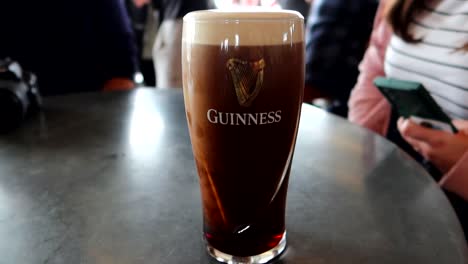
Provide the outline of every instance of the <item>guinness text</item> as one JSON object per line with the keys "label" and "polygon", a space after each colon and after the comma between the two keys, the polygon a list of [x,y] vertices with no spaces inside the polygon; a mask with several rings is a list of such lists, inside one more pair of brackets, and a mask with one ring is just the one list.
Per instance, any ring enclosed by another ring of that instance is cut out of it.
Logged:
{"label": "guinness text", "polygon": [[220,112],[215,109],[209,109],[207,112],[207,118],[209,122],[213,124],[230,125],[265,125],[269,124],[278,123],[281,121],[281,110],[267,112],[255,113],[230,113]]}

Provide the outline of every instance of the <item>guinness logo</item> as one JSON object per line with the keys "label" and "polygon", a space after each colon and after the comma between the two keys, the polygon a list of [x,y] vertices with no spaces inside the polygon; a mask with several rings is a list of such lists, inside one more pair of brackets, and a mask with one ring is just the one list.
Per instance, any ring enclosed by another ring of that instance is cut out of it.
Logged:
{"label": "guinness logo", "polygon": [[226,64],[226,66],[230,73],[234,86],[239,104],[244,107],[249,107],[253,102],[258,95],[263,85],[263,77],[264,73],[265,63],[264,58],[253,62],[243,61],[239,59],[229,59]]}

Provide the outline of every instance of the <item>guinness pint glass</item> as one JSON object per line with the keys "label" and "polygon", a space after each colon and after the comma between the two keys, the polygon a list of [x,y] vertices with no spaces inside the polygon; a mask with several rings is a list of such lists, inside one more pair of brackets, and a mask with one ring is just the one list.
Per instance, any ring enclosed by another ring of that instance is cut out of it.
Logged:
{"label": "guinness pint glass", "polygon": [[204,236],[209,254],[221,261],[231,263],[264,263],[279,255],[286,248],[285,209],[288,181],[301,109],[304,81],[304,63],[303,18],[299,13],[290,11],[274,11],[230,12],[209,10],[190,13],[184,17],[182,48],[183,84],[186,113],[192,145],[199,176],[203,204]]}

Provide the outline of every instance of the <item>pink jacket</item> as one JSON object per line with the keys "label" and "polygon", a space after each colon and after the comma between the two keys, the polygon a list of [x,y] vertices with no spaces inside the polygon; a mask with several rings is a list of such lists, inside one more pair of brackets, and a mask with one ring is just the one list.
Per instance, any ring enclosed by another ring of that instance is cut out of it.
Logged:
{"label": "pink jacket", "polygon": [[[384,18],[385,1],[381,1],[381,3],[375,19],[374,28],[368,49],[360,66],[360,75],[357,83],[351,94],[349,105],[349,117],[350,121],[356,123],[380,134],[385,135],[389,126],[391,108],[385,99],[373,84],[373,80],[378,76],[385,76],[384,69],[384,61],[386,49],[388,45],[393,32],[391,28]],[[443,187],[458,194],[468,201],[468,150],[457,163],[442,179],[439,184]]]}

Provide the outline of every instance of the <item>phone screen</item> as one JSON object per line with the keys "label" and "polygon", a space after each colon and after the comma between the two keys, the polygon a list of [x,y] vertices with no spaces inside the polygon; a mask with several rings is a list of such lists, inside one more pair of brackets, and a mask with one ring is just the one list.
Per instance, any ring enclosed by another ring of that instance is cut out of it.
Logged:
{"label": "phone screen", "polygon": [[373,82],[377,87],[402,117],[409,118],[418,124],[435,129],[443,130],[449,132],[456,133],[457,130],[451,121],[451,119],[441,108],[427,91],[421,83],[399,80],[379,77]]}

